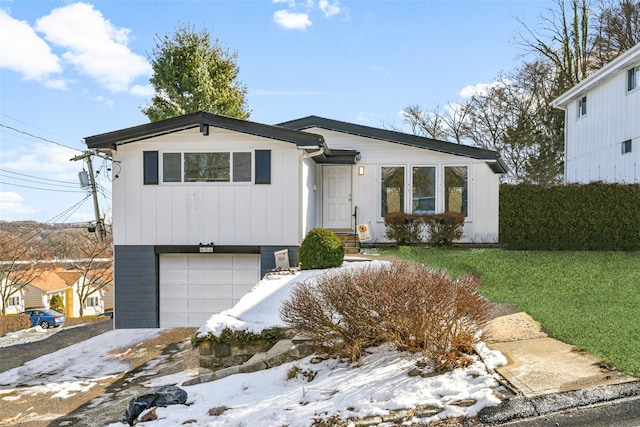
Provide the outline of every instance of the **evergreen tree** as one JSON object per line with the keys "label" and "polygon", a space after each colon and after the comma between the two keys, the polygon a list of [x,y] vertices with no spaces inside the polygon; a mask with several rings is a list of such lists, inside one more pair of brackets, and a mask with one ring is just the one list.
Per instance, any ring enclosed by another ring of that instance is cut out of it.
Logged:
{"label": "evergreen tree", "polygon": [[179,27],[174,33],[156,38],[156,45],[150,59],[153,71],[150,81],[156,91],[150,105],[142,108],[143,113],[153,122],[172,117],[199,111],[204,111],[244,119],[248,118],[250,113],[245,100],[247,88],[238,81],[239,68],[237,64],[237,51],[232,52],[220,45],[217,38],[212,44],[210,33],[206,30],[198,33],[189,27]]}

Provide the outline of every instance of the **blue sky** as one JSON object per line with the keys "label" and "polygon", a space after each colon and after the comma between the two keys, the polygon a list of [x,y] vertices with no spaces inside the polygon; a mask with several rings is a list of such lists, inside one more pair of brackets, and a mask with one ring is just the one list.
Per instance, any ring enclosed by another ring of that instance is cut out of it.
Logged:
{"label": "blue sky", "polygon": [[[161,0],[60,1],[0,0],[0,220],[24,220],[76,222],[93,219],[93,205],[77,182],[83,163],[68,160],[86,150],[82,138],[148,122],[140,110],[153,95],[148,82],[151,70],[148,59],[157,37],[173,32],[180,25],[191,25],[198,31],[206,28],[223,45],[238,52],[240,79],[247,87],[252,121],[272,124],[312,115],[379,127],[389,124],[402,127],[401,109],[416,104],[426,109],[460,101],[468,88],[492,82],[500,72],[515,69],[523,52],[517,43],[522,21],[532,28],[539,26],[540,16],[555,5],[551,0],[436,1],[372,0],[179,1]],[[95,160],[101,192],[99,200],[101,212],[110,209],[110,164]]]}

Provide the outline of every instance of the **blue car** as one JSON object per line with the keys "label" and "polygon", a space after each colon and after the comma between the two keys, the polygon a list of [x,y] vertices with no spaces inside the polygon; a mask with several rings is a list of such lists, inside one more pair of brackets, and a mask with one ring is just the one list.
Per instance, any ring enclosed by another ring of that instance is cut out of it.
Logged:
{"label": "blue car", "polygon": [[22,313],[27,315],[30,317],[31,327],[39,325],[44,329],[48,329],[50,327],[56,327],[61,326],[65,323],[65,318],[64,314],[58,312],[50,309],[41,308],[37,309],[33,309],[27,310]]}

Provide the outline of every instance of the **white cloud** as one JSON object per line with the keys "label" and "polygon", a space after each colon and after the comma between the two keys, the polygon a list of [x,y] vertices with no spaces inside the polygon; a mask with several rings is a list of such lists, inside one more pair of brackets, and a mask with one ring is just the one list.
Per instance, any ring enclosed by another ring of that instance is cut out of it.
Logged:
{"label": "white cloud", "polygon": [[341,12],[341,8],[338,1],[333,2],[335,3],[331,3],[327,0],[321,0],[318,2],[318,6],[323,13],[325,14],[325,17],[330,17],[338,14]]}
{"label": "white cloud", "polygon": [[296,3],[295,0],[272,0],[272,2],[276,4],[283,3],[287,4],[290,8],[294,8]]}
{"label": "white cloud", "polygon": [[273,18],[276,24],[286,29],[305,29],[313,24],[311,21],[308,14],[304,13],[299,13],[291,12],[287,10],[280,10],[273,13]]}
{"label": "white cloud", "polygon": [[145,58],[132,52],[127,46],[130,30],[123,28],[116,28],[97,10],[92,5],[84,3],[76,3],[54,9],[50,14],[37,20],[36,29],[44,34],[46,41],[66,49],[62,56],[65,62],[73,65],[83,74],[87,75],[96,80],[99,84],[113,92],[126,91],[133,80],[141,76],[151,75],[151,66]]}
{"label": "white cloud", "polygon": [[0,59],[1,57],[0,68],[10,69],[23,75],[26,79],[44,81],[49,75],[63,72],[59,58],[53,53],[45,41],[41,39],[26,21],[20,21],[13,18],[6,12],[0,8]]}
{"label": "white cloud", "polygon": [[363,122],[368,123],[372,121],[375,116],[373,113],[361,112],[357,114],[356,121],[359,122]]}
{"label": "white cloud", "polygon": [[0,192],[0,205],[2,205],[2,209],[0,209],[0,220],[11,221],[23,218],[27,215],[30,215],[39,211],[41,209],[26,205],[24,199],[20,194],[13,192]]}
{"label": "white cloud", "polygon": [[511,81],[507,79],[503,80],[487,83],[479,83],[475,85],[469,85],[463,88],[459,93],[462,97],[467,99],[472,97],[474,95],[486,95],[489,89],[499,86],[507,84],[511,84]]}
{"label": "white cloud", "polygon": [[146,97],[152,97],[154,94],[154,89],[152,85],[148,84],[149,85],[133,85],[130,90],[130,94]]}
{"label": "white cloud", "polygon": [[17,150],[11,152],[9,156],[3,152],[2,161],[0,164],[0,168],[13,171],[35,175],[42,177],[45,176],[51,179],[61,180],[71,182],[78,182],[77,173],[82,168],[82,164],[78,162],[73,162],[69,160],[80,153],[71,149],[55,145],[42,143],[33,144],[28,147],[21,147]]}

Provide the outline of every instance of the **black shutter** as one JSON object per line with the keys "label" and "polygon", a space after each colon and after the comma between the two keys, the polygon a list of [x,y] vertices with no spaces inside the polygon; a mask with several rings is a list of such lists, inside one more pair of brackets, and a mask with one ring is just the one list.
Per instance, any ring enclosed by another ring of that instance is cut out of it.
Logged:
{"label": "black shutter", "polygon": [[158,152],[159,151],[144,151],[143,154],[144,171],[143,172],[143,181],[144,185],[155,185],[159,184]]}
{"label": "black shutter", "polygon": [[255,150],[255,184],[271,184],[271,150]]}

